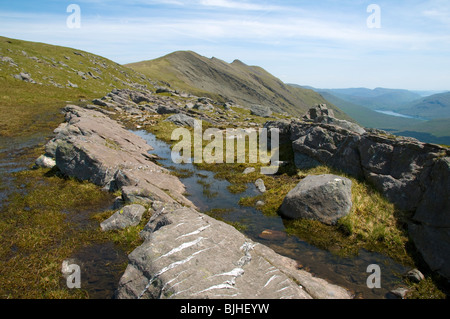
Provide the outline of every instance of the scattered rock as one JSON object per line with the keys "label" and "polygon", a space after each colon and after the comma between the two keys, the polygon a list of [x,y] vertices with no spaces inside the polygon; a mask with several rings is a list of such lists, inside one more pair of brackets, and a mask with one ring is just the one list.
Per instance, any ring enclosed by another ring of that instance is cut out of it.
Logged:
{"label": "scattered rock", "polygon": [[263,201],[257,201],[255,204],[256,207],[261,207],[265,205],[265,202]]}
{"label": "scattered rock", "polygon": [[30,74],[28,73],[21,72],[20,74],[16,75],[14,75],[14,79],[15,78],[19,80],[23,80],[23,81],[35,84],[37,82],[32,79]]}
{"label": "scattered rock", "polygon": [[272,240],[279,241],[284,240],[287,238],[287,234],[286,233],[282,231],[279,231],[267,229],[263,231],[258,235],[259,238],[267,240]]}
{"label": "scattered rock", "polygon": [[409,279],[414,282],[418,283],[426,278],[424,276],[418,269],[414,269],[409,271],[403,276],[408,279]]}
{"label": "scattered rock", "polygon": [[252,241],[231,226],[191,209],[183,208],[173,210],[162,207],[152,216],[143,233],[144,243],[129,255],[129,264],[120,281],[116,296],[120,299],[164,299],[168,298],[179,299],[215,299],[219,298],[232,299],[278,299],[282,298],[295,299],[328,298],[347,299],[351,296],[346,290],[315,277],[297,268],[297,261],[276,254],[272,249]]}
{"label": "scattered rock", "polygon": [[104,221],[100,225],[102,231],[116,230],[120,229],[124,229],[131,226],[135,226],[139,224],[146,209],[142,206],[137,204],[126,206],[114,213],[111,217]]}
{"label": "scattered rock", "polygon": [[243,174],[249,174],[254,172],[257,170],[253,167],[250,167],[246,168],[243,172]]}
{"label": "scattered rock", "polygon": [[37,167],[46,168],[52,168],[57,165],[54,159],[46,156],[45,155],[41,155],[38,159],[36,159],[35,163]]}
{"label": "scattered rock", "polygon": [[390,291],[390,293],[397,297],[397,298],[404,299],[405,299],[407,295],[410,291],[409,289],[402,287],[400,287]]}
{"label": "scattered rock", "polygon": [[181,126],[185,126],[194,127],[195,125],[195,119],[187,115],[183,114],[175,114],[166,119],[165,121],[174,123],[175,124]]}
{"label": "scattered rock", "polygon": [[305,178],[293,189],[288,193],[283,202],[280,211],[283,216],[294,219],[307,219],[318,220],[328,225],[334,225],[340,218],[345,216],[350,212],[352,205],[351,180],[335,175],[327,174],[315,176],[311,175]]}
{"label": "scattered rock", "polygon": [[270,108],[266,106],[258,105],[252,105],[250,108],[251,114],[256,116],[265,117],[270,117],[272,114],[272,112]]}
{"label": "scattered rock", "polygon": [[69,81],[68,82],[68,86],[74,88],[78,88],[78,85],[73,83]]}
{"label": "scattered rock", "polygon": [[180,110],[169,106],[163,105],[159,105],[157,109],[157,113],[162,115],[167,114],[175,114],[180,112]]}

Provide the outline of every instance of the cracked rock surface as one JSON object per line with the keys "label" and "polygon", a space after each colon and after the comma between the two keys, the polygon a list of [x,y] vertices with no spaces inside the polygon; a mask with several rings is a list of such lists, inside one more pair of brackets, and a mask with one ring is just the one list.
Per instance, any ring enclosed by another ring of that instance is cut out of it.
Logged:
{"label": "cracked rock surface", "polygon": [[155,213],[141,235],[145,239],[144,243],[129,255],[129,264],[120,281],[116,296],[121,299],[152,298],[170,298],[255,299],[289,299],[336,298],[341,299],[352,298],[345,289],[327,282],[297,268],[297,263],[293,260],[279,255],[266,246],[253,242],[231,226],[189,208],[167,208],[163,207]]}

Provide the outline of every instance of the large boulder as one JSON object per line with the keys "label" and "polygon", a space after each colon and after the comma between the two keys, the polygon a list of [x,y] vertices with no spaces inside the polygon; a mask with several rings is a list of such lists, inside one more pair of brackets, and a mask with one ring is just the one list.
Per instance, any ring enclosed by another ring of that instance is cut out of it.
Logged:
{"label": "large boulder", "polygon": [[251,114],[256,116],[265,117],[270,117],[272,114],[272,112],[270,108],[266,106],[260,105],[252,105],[250,108]]}
{"label": "large boulder", "polygon": [[310,299],[314,298],[339,299],[350,298],[350,294],[343,288],[329,283],[299,269],[296,261],[279,255],[269,248],[254,242],[229,225],[191,209],[162,206],[155,212],[141,234],[146,241],[129,255],[129,264],[119,283],[116,297],[120,299],[180,299]]}
{"label": "large boulder", "polygon": [[65,108],[66,112],[66,123],[61,124],[56,131],[57,135],[46,147],[46,153],[53,153],[48,155],[55,158],[57,167],[66,175],[75,177],[81,180],[87,180],[110,191],[122,190],[127,187],[137,188],[140,195],[147,194],[150,200],[158,199],[169,202],[178,201],[189,206],[194,206],[183,194],[186,189],[178,178],[170,174],[168,170],[159,166],[152,161],[153,157],[148,152],[153,149],[141,138],[126,129],[105,115],[94,110],[89,110],[76,106],[70,105]]}
{"label": "large boulder", "polygon": [[352,182],[346,178],[329,174],[315,176],[311,175],[306,177],[293,189],[288,193],[284,200],[280,209],[281,214],[285,217],[293,219],[308,219],[317,220],[328,225],[334,225],[341,218],[349,214],[352,206],[352,195],[351,190]]}

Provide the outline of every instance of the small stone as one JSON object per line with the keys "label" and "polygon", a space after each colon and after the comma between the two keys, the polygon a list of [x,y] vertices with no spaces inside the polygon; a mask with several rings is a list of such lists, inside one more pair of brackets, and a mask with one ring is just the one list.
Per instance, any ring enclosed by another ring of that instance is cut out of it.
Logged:
{"label": "small stone", "polygon": [[262,239],[269,240],[283,240],[287,238],[287,234],[286,233],[282,231],[278,231],[269,229],[266,229],[260,233],[258,237]]}
{"label": "small stone", "polygon": [[404,276],[404,277],[409,279],[412,281],[417,283],[425,279],[424,275],[417,269],[415,269],[408,271]]}
{"label": "small stone", "polygon": [[265,202],[261,201],[257,201],[255,204],[256,207],[261,207],[265,205]]}
{"label": "small stone", "polygon": [[409,293],[409,289],[401,287],[399,287],[389,292],[391,293],[395,296],[402,299],[405,299],[408,293]]}
{"label": "small stone", "polygon": [[255,181],[255,185],[261,193],[262,193],[266,192],[266,188],[263,180],[261,179],[259,179]]}
{"label": "small stone", "polygon": [[44,155],[42,155],[37,159],[36,159],[35,163],[37,167],[48,168],[52,168],[57,165],[56,164],[55,160],[51,158]]}
{"label": "small stone", "polygon": [[250,167],[246,168],[243,172],[243,174],[249,174],[254,172],[257,170],[253,167]]}

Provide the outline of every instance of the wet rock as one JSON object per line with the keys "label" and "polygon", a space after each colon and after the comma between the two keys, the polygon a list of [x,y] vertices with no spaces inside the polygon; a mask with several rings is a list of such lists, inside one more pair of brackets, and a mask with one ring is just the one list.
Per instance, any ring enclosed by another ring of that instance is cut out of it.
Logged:
{"label": "wet rock", "polygon": [[263,231],[258,235],[259,238],[267,240],[273,240],[277,241],[284,240],[287,238],[287,234],[285,232],[267,229]]}
{"label": "wet rock", "polygon": [[350,298],[349,293],[344,289],[312,276],[305,272],[297,269],[297,263],[290,259],[276,254],[272,249],[252,241],[231,226],[194,210],[185,208],[166,211],[163,207],[152,216],[147,226],[144,243],[129,255],[129,264],[120,281],[116,296],[120,299],[164,299],[168,298],[179,299],[237,299],[273,299]]}
{"label": "wet rock", "polygon": [[57,166],[64,174],[88,181],[112,191],[119,190],[125,187],[137,187],[141,193],[151,194],[151,199],[158,199],[168,202],[179,201],[189,206],[194,205],[183,196],[185,188],[178,178],[172,175],[165,169],[152,162],[152,158],[147,152],[153,149],[141,138],[126,129],[102,113],[72,105],[66,107],[66,123],[61,124],[55,132],[57,136],[49,143],[48,152],[54,152]]}
{"label": "wet rock", "polygon": [[289,192],[283,201],[280,211],[283,216],[294,219],[308,219],[317,220],[329,225],[334,225],[340,218],[345,216],[350,212],[352,205],[352,199],[351,188],[352,182],[346,178],[329,174],[326,175],[308,176],[301,181],[296,187]]}
{"label": "wet rock", "polygon": [[263,201],[258,201],[255,203],[255,207],[261,207],[265,205],[265,202]]}
{"label": "wet rock", "polygon": [[120,229],[124,229],[131,226],[135,226],[139,224],[142,218],[142,217],[146,210],[143,206],[136,204],[132,205],[126,206],[114,213],[111,217],[104,221],[100,225],[102,231],[116,230]]}
{"label": "wet rock", "polygon": [[409,279],[414,282],[418,283],[426,278],[424,276],[418,269],[413,269],[409,271],[403,276],[408,279]]}

